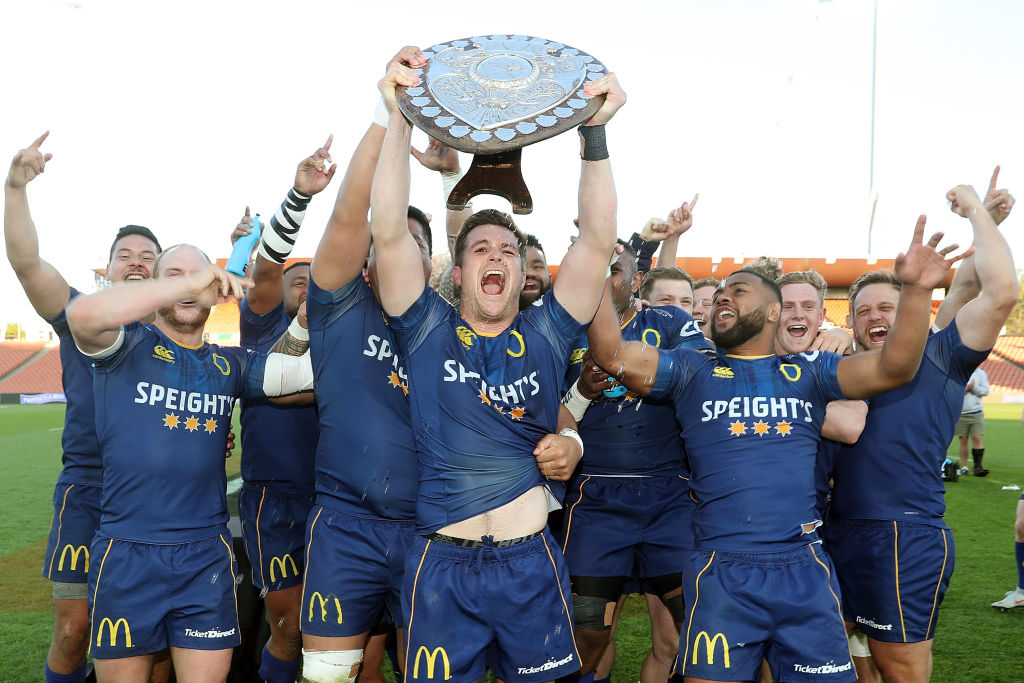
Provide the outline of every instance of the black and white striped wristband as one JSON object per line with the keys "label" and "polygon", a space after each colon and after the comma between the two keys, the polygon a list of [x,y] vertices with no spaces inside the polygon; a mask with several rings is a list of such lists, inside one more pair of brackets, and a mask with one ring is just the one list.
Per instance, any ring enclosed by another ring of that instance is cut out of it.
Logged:
{"label": "black and white striped wristband", "polygon": [[311,197],[292,188],[274,216],[271,218],[269,228],[263,231],[258,250],[263,257],[278,264],[284,264],[293,247]]}

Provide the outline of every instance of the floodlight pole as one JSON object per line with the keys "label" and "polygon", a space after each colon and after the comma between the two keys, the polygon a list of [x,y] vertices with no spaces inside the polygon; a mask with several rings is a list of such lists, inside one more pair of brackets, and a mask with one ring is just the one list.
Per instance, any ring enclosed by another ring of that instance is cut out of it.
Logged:
{"label": "floodlight pole", "polygon": [[878,0],[874,0],[872,47],[871,108],[870,133],[869,180],[869,193],[872,197],[872,206],[867,235],[867,250],[869,258],[872,253],[872,234],[878,195],[874,191],[874,160],[875,144],[876,74],[877,52],[877,20]]}

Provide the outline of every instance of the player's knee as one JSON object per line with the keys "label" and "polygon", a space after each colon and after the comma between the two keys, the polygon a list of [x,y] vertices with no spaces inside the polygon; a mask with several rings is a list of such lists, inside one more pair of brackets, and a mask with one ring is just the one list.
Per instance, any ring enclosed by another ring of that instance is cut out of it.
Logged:
{"label": "player's knee", "polygon": [[1016,542],[1024,542],[1024,516],[1019,515],[1016,519],[1015,526]]}
{"label": "player's knee", "polygon": [[682,579],[681,572],[647,578],[651,586],[668,610],[674,622],[679,623],[683,621],[685,613],[685,604],[682,592]]}
{"label": "player's knee", "polygon": [[852,657],[867,658],[871,657],[871,654],[867,635],[862,632],[858,629],[849,633],[849,646]]}
{"label": "player's knee", "polygon": [[609,611],[607,608],[610,603],[603,597],[573,595],[573,605],[574,623],[577,628],[598,631],[609,631],[611,627],[610,620],[606,624],[606,615]]}
{"label": "player's knee", "polygon": [[358,673],[359,665],[363,657],[363,649],[327,651],[309,651],[302,649],[302,664],[303,678],[311,683],[353,683]]}

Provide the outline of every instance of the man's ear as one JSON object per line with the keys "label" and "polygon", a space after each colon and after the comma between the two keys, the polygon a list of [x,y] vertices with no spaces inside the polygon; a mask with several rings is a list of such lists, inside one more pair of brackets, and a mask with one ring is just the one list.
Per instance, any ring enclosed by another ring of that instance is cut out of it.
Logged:
{"label": "man's ear", "polygon": [[636,295],[642,283],[645,276],[644,273],[638,271],[634,275],[632,279],[631,292]]}
{"label": "man's ear", "polygon": [[774,302],[770,304],[767,319],[771,322],[779,322],[781,315],[781,306],[778,302]]}
{"label": "man's ear", "polygon": [[461,277],[461,266],[454,266],[452,269],[452,279],[455,285],[460,287],[462,286]]}

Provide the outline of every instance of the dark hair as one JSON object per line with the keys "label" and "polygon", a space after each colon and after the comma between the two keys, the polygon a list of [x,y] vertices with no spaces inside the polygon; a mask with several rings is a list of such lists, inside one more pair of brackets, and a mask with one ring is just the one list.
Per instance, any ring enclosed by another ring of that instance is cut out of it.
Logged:
{"label": "dark hair", "polygon": [[117,242],[123,238],[130,235],[139,235],[151,241],[155,244],[158,255],[162,250],[160,244],[156,237],[151,230],[145,227],[136,225],[126,225],[119,229],[115,238],[111,245],[109,255],[108,261],[112,261]]}
{"label": "dark hair", "polygon": [[535,235],[527,233],[525,235],[527,248],[531,247],[535,248],[539,251],[546,256],[544,249],[539,240]]}
{"label": "dark hair", "polygon": [[651,269],[646,275],[639,289],[639,295],[641,299],[648,299],[650,293],[655,283],[659,280],[672,280],[689,282],[692,290],[694,282],[691,276],[682,269],[675,266],[662,266]]}
{"label": "dark hair", "polygon": [[512,232],[518,244],[518,251],[522,267],[525,271],[527,239],[515,224],[511,216],[504,212],[493,209],[484,209],[469,216],[463,224],[456,238],[454,249],[454,266],[461,266],[468,235],[475,228],[484,225],[494,225]]}
{"label": "dark hair", "polygon": [[407,211],[407,217],[416,221],[421,225],[428,250],[428,255],[432,255],[432,230],[428,219],[425,213],[417,207],[410,205]]}
{"label": "dark hair", "polygon": [[309,267],[311,263],[309,260],[303,260],[293,263],[288,266],[283,270],[282,275],[287,274],[291,270],[298,267]]}
{"label": "dark hair", "polygon": [[773,295],[778,303],[782,304],[782,294],[780,288],[773,279],[771,279],[757,270],[753,270],[745,267],[730,274],[730,276],[741,273],[751,274],[757,277]]}

